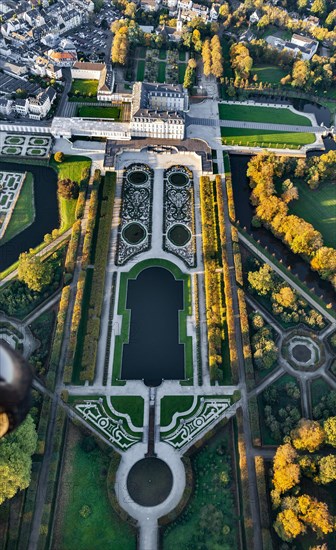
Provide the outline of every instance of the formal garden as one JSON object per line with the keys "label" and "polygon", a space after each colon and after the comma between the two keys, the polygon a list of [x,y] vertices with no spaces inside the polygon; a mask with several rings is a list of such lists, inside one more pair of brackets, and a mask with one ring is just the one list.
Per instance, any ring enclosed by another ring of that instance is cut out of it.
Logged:
{"label": "formal garden", "polygon": [[135,51],[135,57],[133,61],[135,74],[134,77],[136,81],[142,81],[163,83],[172,84],[183,84],[187,64],[185,61],[185,52],[179,52],[176,50],[158,50],[149,48],[139,47]]}
{"label": "formal garden", "polygon": [[[2,240],[9,228],[9,225],[12,219],[26,179],[28,180],[28,185],[25,187],[28,189],[32,182],[31,174],[28,175],[25,173],[0,172],[0,239]],[[27,203],[28,209],[27,215],[29,218],[29,214],[33,210],[34,206],[31,200],[31,204]],[[27,225],[22,222],[23,227]],[[10,232],[13,233],[13,228]],[[27,191],[25,195],[27,195]]]}
{"label": "formal garden", "polygon": [[164,195],[163,199],[164,209],[164,227],[163,248],[172,253],[183,260],[188,267],[194,267],[196,263],[195,229],[194,212],[194,191],[193,174],[189,169],[183,166],[173,166],[164,172]]}
{"label": "formal garden", "polygon": [[133,164],[124,169],[122,193],[122,197],[121,220],[118,233],[118,242],[116,264],[123,265],[136,255],[150,248],[151,244],[151,226],[154,172],[149,166],[141,164]]}
{"label": "formal garden", "polygon": [[1,155],[11,157],[34,157],[43,159],[49,156],[52,143],[52,139],[50,136],[40,137],[24,134],[20,135],[4,133],[0,141]]}

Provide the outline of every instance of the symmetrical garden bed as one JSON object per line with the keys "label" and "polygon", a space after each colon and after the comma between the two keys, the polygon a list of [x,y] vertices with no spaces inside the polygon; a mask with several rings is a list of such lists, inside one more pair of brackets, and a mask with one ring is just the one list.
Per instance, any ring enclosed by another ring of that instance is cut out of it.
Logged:
{"label": "symmetrical garden bed", "polygon": [[153,171],[149,166],[142,164],[132,164],[124,170],[123,178],[121,220],[119,228],[116,264],[121,265],[125,264],[128,260],[136,255],[149,249],[151,245],[151,224],[152,210],[153,188]]}
{"label": "symmetrical garden bed", "polygon": [[194,267],[196,263],[194,225],[194,193],[193,174],[189,169],[183,166],[173,166],[164,172],[164,227],[163,248],[181,258],[188,267]]}
{"label": "symmetrical garden bed", "polygon": [[12,215],[17,201],[21,191],[22,186],[26,176],[26,174],[22,173],[0,172],[0,239],[3,237]]}

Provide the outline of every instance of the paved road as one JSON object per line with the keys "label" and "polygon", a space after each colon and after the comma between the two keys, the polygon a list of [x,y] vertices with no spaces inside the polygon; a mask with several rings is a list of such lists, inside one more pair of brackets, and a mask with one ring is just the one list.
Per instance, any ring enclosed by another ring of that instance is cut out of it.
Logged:
{"label": "paved road", "polygon": [[275,124],[259,122],[252,122],[232,120],[223,120],[192,117],[187,115],[186,121],[188,125],[208,126],[217,127],[226,127],[239,128],[252,129],[265,130],[280,131],[291,132],[324,134],[326,132],[326,128],[318,126],[300,126],[284,124]]}
{"label": "paved road", "polygon": [[[234,317],[236,343],[238,355],[239,376],[241,395],[241,403],[243,415],[243,423],[244,439],[246,447],[246,454],[248,475],[249,497],[253,527],[253,549],[260,550],[262,546],[261,524],[260,517],[259,500],[256,475],[254,461],[251,431],[249,416],[248,401],[245,372],[245,365],[243,353],[243,347],[240,320],[240,313],[234,263],[233,245],[231,234],[231,224],[229,216],[226,189],[224,176],[222,179],[222,183],[226,237],[226,242],[227,258],[229,269]],[[219,161],[219,172],[224,173],[222,157],[222,149],[217,149],[217,158]]]}

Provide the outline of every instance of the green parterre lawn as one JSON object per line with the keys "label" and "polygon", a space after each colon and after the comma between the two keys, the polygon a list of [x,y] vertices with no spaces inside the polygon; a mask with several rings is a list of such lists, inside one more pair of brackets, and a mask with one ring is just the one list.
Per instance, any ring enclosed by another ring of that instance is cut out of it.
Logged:
{"label": "green parterre lawn", "polygon": [[200,548],[217,549],[234,549],[239,548],[238,535],[238,525],[239,519],[236,507],[235,486],[231,445],[230,444],[230,432],[227,427],[222,430],[195,456],[191,459],[194,474],[195,488],[188,505],[183,514],[164,532],[163,543],[163,550],[192,549]]}
{"label": "green parterre lawn", "polygon": [[129,414],[133,423],[137,427],[142,427],[144,422],[144,401],[142,397],[134,396],[111,396],[111,402],[115,410],[121,413]]}
{"label": "green parterre lawn", "polygon": [[78,111],[78,116],[85,118],[107,118],[116,120],[120,120],[121,113],[121,109],[117,107],[111,106],[113,107],[85,106],[81,106]]}
{"label": "green parterre lawn", "polygon": [[[117,515],[112,508],[108,498],[107,489],[107,480],[106,476],[110,459],[104,452],[97,448],[90,452],[85,452],[81,445],[81,437],[76,442],[72,451],[68,449],[65,458],[66,469],[63,484],[66,493],[62,503],[64,507],[62,528],[60,538],[59,550],[66,550],[73,548],[84,550],[91,550],[98,546],[103,549],[108,548],[127,550],[136,550],[136,539],[135,534]],[[84,505],[88,505],[92,513],[85,519],[80,516],[79,512]]]}
{"label": "green parterre lawn", "polygon": [[259,122],[281,124],[286,124],[302,126],[311,126],[311,121],[306,117],[292,112],[291,110],[287,109],[267,107],[255,107],[248,105],[219,104],[219,114],[221,120],[234,120],[252,122]]}
{"label": "green parterre lawn", "polygon": [[227,145],[237,145],[254,147],[255,146],[261,147],[286,148],[297,149],[304,145],[310,144],[315,142],[315,135],[311,133],[299,132],[296,133],[266,130],[230,128],[222,127],[221,130],[222,142]]}
{"label": "green parterre lawn", "polygon": [[283,77],[286,76],[286,72],[282,69],[276,66],[260,64],[254,66],[251,72],[253,77],[256,74],[258,78],[258,82],[269,83],[274,84],[278,84]]}
{"label": "green parterre lawn", "polygon": [[336,248],[336,197],[335,186],[331,184],[326,184],[322,185],[316,190],[311,190],[307,184],[296,180],[295,185],[299,191],[299,199],[291,202],[289,206],[290,212],[299,216],[312,224],[322,234],[325,245]]}
{"label": "green parterre lawn", "polygon": [[160,420],[160,426],[168,426],[172,419],[175,412],[183,412],[188,410],[192,406],[193,400],[193,396],[165,396],[161,399]]}
{"label": "green parterre lawn", "polygon": [[98,81],[96,80],[86,80],[76,79],[72,81],[71,91],[74,95],[77,91],[81,95],[87,95],[91,94],[94,96],[98,95],[97,94],[98,86]]}
{"label": "green parterre lawn", "polygon": [[158,65],[158,81],[159,83],[163,83],[165,82],[166,72],[166,63],[164,62],[159,62]]}
{"label": "green parterre lawn", "polygon": [[16,235],[21,232],[33,223],[35,216],[34,193],[34,188],[33,175],[28,172],[26,178],[22,186],[21,191],[3,238],[0,243],[3,244],[11,239]]}

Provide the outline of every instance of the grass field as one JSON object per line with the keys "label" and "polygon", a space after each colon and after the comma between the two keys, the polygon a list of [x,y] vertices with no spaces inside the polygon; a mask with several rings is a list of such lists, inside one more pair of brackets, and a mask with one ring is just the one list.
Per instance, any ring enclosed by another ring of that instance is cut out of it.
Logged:
{"label": "grass field", "polygon": [[[62,481],[62,490],[61,513],[64,520],[60,523],[58,537],[58,550],[66,550],[70,548],[79,548],[83,550],[91,550],[97,546],[97,536],[99,536],[99,548],[111,548],[127,550],[136,550],[136,538],[131,528],[124,523],[111,507],[108,497],[106,476],[110,458],[97,447],[92,452],[85,452],[81,445],[82,436],[71,433],[74,437],[68,438],[65,457],[65,469]],[[91,514],[85,518],[81,517],[79,512],[84,505],[90,506]]]}
{"label": "grass field", "polygon": [[238,535],[239,515],[237,511],[235,477],[233,473],[233,466],[230,431],[226,426],[191,459],[195,482],[195,487],[187,507],[180,517],[164,531],[162,550],[193,549],[199,548],[218,549],[239,549]]}
{"label": "grass field", "polygon": [[278,84],[283,77],[286,76],[286,72],[282,69],[278,67],[270,65],[266,65],[260,64],[262,65],[257,65],[253,66],[251,73],[253,77],[256,73],[258,77],[258,82],[269,83],[274,84]]}
{"label": "grass field", "polygon": [[182,412],[188,410],[192,406],[193,400],[193,396],[165,396],[161,399],[160,406],[161,406],[160,413],[160,426],[168,426],[172,419],[175,412]]}
{"label": "grass field", "polygon": [[76,94],[74,93],[79,92],[79,95],[86,96],[90,94],[93,96],[97,96],[98,85],[98,81],[96,80],[83,80],[75,79],[72,83],[71,89],[71,93]]}
{"label": "grass field", "polygon": [[142,427],[144,422],[144,401],[142,397],[136,396],[111,396],[111,402],[116,411],[123,413],[129,414],[134,425],[138,427]]}
{"label": "grass field", "polygon": [[165,78],[166,64],[165,62],[159,62],[158,65],[158,81],[159,83],[163,83],[165,82]]}
{"label": "grass field", "polygon": [[145,60],[140,59],[139,61],[138,59],[137,69],[136,80],[138,81],[142,81],[144,80],[145,66]]}
{"label": "grass field", "polygon": [[179,53],[179,61],[183,61],[181,62],[185,61],[186,57],[186,52],[184,50],[180,50]]}
{"label": "grass field", "polygon": [[256,107],[248,105],[219,104],[219,114],[221,120],[234,120],[250,122],[258,122],[284,124],[302,126],[312,126],[310,119],[304,116],[294,113],[288,109],[269,107]]}
{"label": "grass field", "polygon": [[184,77],[187,66],[187,64],[183,63],[179,63],[178,66],[178,80],[179,84],[183,84],[184,80]]}
{"label": "grass field", "polygon": [[3,238],[2,237],[1,244],[5,244],[16,235],[21,232],[33,223],[35,216],[34,193],[34,188],[33,177],[31,173],[27,173],[26,178],[22,186],[20,194],[8,225]]}
{"label": "grass field", "polygon": [[114,106],[109,107],[89,106],[81,106],[78,111],[78,116],[80,117],[105,118],[117,120],[120,120],[121,112],[121,108]]}
{"label": "grass field", "polygon": [[289,208],[291,214],[296,214],[312,224],[322,234],[325,245],[336,248],[336,197],[335,186],[331,184],[326,184],[322,185],[316,190],[311,190],[307,184],[296,180],[295,185],[299,191],[299,199],[291,202]]}
{"label": "grass field", "polygon": [[282,148],[285,146],[292,149],[296,149],[303,145],[314,143],[315,139],[315,135],[311,133],[300,133],[282,132],[266,130],[230,128],[222,127],[221,129],[222,143],[229,145],[254,146],[278,148]]}
{"label": "grass field", "polygon": [[159,51],[159,59],[164,60],[166,59],[167,51],[163,49],[162,49],[160,50]]}

